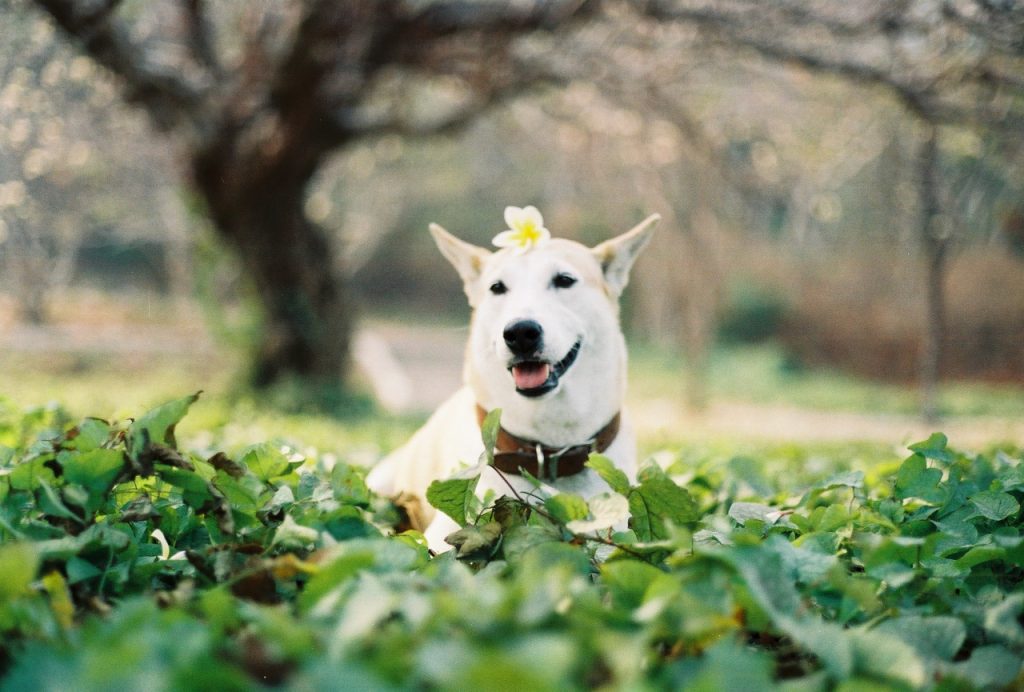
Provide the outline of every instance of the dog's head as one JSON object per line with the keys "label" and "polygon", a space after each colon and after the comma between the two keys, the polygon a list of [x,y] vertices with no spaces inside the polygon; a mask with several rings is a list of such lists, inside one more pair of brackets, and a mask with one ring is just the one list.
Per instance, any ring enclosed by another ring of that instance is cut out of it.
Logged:
{"label": "dog's head", "polygon": [[542,400],[554,397],[576,380],[588,380],[592,385],[615,384],[621,379],[625,356],[618,321],[618,299],[628,282],[630,269],[651,235],[659,216],[654,214],[628,232],[592,248],[567,239],[555,239],[523,252],[507,248],[494,252],[466,243],[434,223],[430,228],[440,250],[458,271],[474,312],[467,365],[495,406],[507,407],[524,400]]}

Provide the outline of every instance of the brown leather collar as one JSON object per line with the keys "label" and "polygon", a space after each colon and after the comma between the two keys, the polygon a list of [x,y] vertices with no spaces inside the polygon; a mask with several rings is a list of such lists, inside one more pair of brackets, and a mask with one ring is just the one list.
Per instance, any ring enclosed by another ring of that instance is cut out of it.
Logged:
{"label": "brown leather collar", "polygon": [[[621,415],[617,414],[587,442],[566,448],[552,448],[537,442],[520,438],[510,433],[503,428],[499,428],[494,455],[494,467],[503,472],[520,476],[524,471],[538,478],[548,481],[577,474],[584,470],[586,462],[592,452],[602,453],[609,448],[619,432]],[[482,424],[487,412],[483,407],[476,405],[478,423]],[[538,460],[538,450],[542,459]]]}

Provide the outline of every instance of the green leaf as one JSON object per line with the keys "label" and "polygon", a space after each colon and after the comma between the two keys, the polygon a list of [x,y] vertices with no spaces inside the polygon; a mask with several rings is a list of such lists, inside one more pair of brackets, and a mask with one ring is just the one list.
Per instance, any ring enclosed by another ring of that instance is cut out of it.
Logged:
{"label": "green leaf", "polygon": [[956,459],[955,455],[947,449],[948,438],[945,434],[938,432],[932,434],[927,440],[907,446],[910,450],[923,457],[944,463],[949,464],[953,463]]}
{"label": "green leaf", "polygon": [[42,457],[38,457],[15,465],[8,477],[11,489],[34,491],[39,487],[40,482],[55,484],[57,480],[52,470],[46,465],[49,459]]}
{"label": "green leaf", "polygon": [[218,490],[220,490],[235,510],[245,513],[253,513],[264,506],[266,498],[271,497],[271,492],[265,484],[249,472],[238,478],[233,477],[221,471],[216,476],[212,482]]}
{"label": "green leaf", "polygon": [[993,521],[1001,521],[1014,515],[1021,509],[1017,500],[1008,493],[1000,491],[983,491],[969,496],[970,501],[982,516]]}
{"label": "green leaf", "polygon": [[330,472],[330,483],[336,498],[344,502],[361,505],[369,504],[370,498],[370,492],[365,482],[365,474],[346,464],[337,462]]}
{"label": "green leaf", "polygon": [[980,646],[972,652],[969,660],[957,663],[948,668],[954,675],[967,680],[977,689],[1006,689],[1019,676],[1021,669],[1021,660],[1020,655],[998,645]]}
{"label": "green leaf", "polygon": [[585,465],[594,470],[609,486],[613,491],[622,495],[628,495],[630,488],[630,483],[625,473],[617,467],[608,457],[598,454],[591,454]]}
{"label": "green leaf", "polygon": [[427,489],[426,498],[433,507],[449,516],[461,526],[465,526],[467,519],[467,511],[473,506],[475,498],[475,489],[479,479],[479,475],[468,478],[456,478],[440,481],[434,481]]}
{"label": "green leaf", "polygon": [[814,510],[811,515],[811,521],[815,531],[832,532],[842,528],[848,526],[852,520],[850,513],[844,504],[830,504],[826,507],[819,507]]}
{"label": "green leaf", "polygon": [[936,548],[937,555],[946,556],[958,552],[963,549],[972,547],[977,543],[979,536],[978,528],[969,519],[976,517],[974,509],[967,507],[960,511],[934,522],[935,527],[941,532]]}
{"label": "green leaf", "polygon": [[747,522],[753,520],[762,523],[767,526],[773,526],[781,517],[781,513],[777,508],[762,504],[746,502],[735,502],[729,507],[728,516],[741,526],[745,526]]}
{"label": "green leaf", "polygon": [[736,548],[721,554],[737,571],[743,578],[748,588],[763,609],[771,615],[788,617],[801,611],[800,597],[793,579],[785,568],[782,556],[776,552],[760,546]]}
{"label": "green leaf", "polygon": [[629,499],[632,518],[631,527],[643,541],[653,538],[666,538],[665,521],[680,525],[697,521],[700,517],[699,508],[690,494],[671,480],[657,465],[652,463],[647,465],[640,473],[641,484],[630,491]]}
{"label": "green leaf", "polygon": [[89,492],[81,486],[76,484],[65,484],[61,491],[61,495],[66,502],[80,508],[88,508],[90,512],[95,507],[89,506],[93,503],[96,508],[106,499],[105,495],[101,495],[95,494],[91,496]]}
{"label": "green leaf", "polygon": [[840,680],[849,677],[855,664],[854,647],[846,630],[834,623],[817,619],[782,617],[777,616],[775,620],[781,630],[806,650],[816,655],[833,677]]}
{"label": "green leaf", "polygon": [[295,549],[307,549],[318,541],[319,533],[316,529],[300,525],[289,515],[285,515],[284,519],[275,531],[272,545]]}
{"label": "green leaf", "polygon": [[961,649],[967,636],[967,628],[961,620],[950,616],[926,616],[910,615],[891,619],[881,623],[875,630],[895,637],[909,644],[922,656],[948,661],[952,660]]}
{"label": "green leaf", "polygon": [[[629,526],[641,541],[649,541],[655,539],[655,521],[652,516],[642,495],[638,492],[634,491],[629,494],[627,498],[630,512]],[[658,528],[662,528],[659,523]]]}
{"label": "green leaf", "polygon": [[494,461],[494,452],[500,428],[500,420],[502,413],[501,408],[496,408],[487,413],[480,426],[482,440],[488,465],[493,465]]}
{"label": "green leaf", "polygon": [[200,597],[198,603],[200,609],[206,620],[216,632],[220,633],[237,627],[240,621],[239,601],[235,599],[227,585],[221,585],[204,591]]}
{"label": "green leaf", "polygon": [[819,657],[832,676],[837,679],[844,679],[850,675],[854,667],[854,647],[847,634],[842,627],[815,617],[799,615],[803,612],[800,595],[792,578],[784,568],[781,556],[763,548],[744,547],[736,549],[717,550],[711,554],[732,565],[742,579],[757,604],[765,611],[776,626],[803,648]]}
{"label": "green leaf", "polygon": [[[780,536],[776,535],[768,537],[767,546],[779,555],[786,570],[799,583],[813,585],[824,581],[829,574],[840,562],[832,549],[828,552],[816,548],[812,540],[805,541],[799,547]],[[814,534],[810,536],[823,536],[826,534]]]}
{"label": "green leaf", "polygon": [[64,444],[64,448],[82,451],[90,451],[101,447],[110,437],[111,426],[105,421],[95,418],[87,418],[75,428],[70,431]]}
{"label": "green leaf", "polygon": [[501,537],[502,529],[501,525],[492,521],[481,526],[469,525],[445,537],[445,541],[456,548],[458,557],[465,557],[480,552],[492,554],[497,547],[498,542]]}
{"label": "green leaf", "polygon": [[261,443],[247,448],[243,454],[241,460],[242,464],[254,475],[263,482],[287,473],[290,467],[288,458],[278,445],[270,443]]}
{"label": "green leaf", "polygon": [[160,478],[167,483],[176,487],[187,493],[191,493],[201,497],[211,497],[209,483],[205,479],[195,472],[168,466],[158,465],[156,468]]}
{"label": "green leaf", "polygon": [[75,584],[102,575],[102,571],[90,562],[76,556],[68,559],[66,566],[68,583]]}
{"label": "green leaf", "polygon": [[590,511],[590,517],[569,521],[566,526],[571,531],[578,533],[589,533],[624,526],[630,517],[630,509],[628,499],[617,493],[603,493],[592,498],[586,503]]}
{"label": "green leaf", "polygon": [[109,489],[118,475],[125,468],[125,458],[123,452],[113,449],[94,448],[84,452],[68,452],[64,451],[58,454],[57,460],[63,469],[66,482],[82,485],[92,493],[103,493]]}
{"label": "green leaf", "polygon": [[991,561],[1003,559],[1007,553],[1005,548],[989,545],[980,545],[974,547],[969,550],[962,556],[954,561],[956,567],[962,569],[970,569],[980,564]]}
{"label": "green leaf", "polygon": [[[560,590],[564,590],[566,574],[591,575],[593,570],[589,553],[581,547],[559,541],[540,541],[519,556],[520,576],[529,584],[539,583],[545,579],[557,579]],[[550,604],[557,608],[558,602]]]}
{"label": "green leaf", "polygon": [[286,485],[281,485],[266,504],[264,510],[271,513],[279,511],[294,504],[295,501],[294,494],[290,486]]}
{"label": "green leaf", "polygon": [[51,516],[69,519],[80,525],[84,525],[82,519],[68,508],[50,484],[40,480],[40,491],[39,496],[40,506],[45,512]]}
{"label": "green leaf", "polygon": [[[998,476],[999,482],[1003,490],[1014,490],[1024,488],[1024,462],[1019,464],[1004,466]],[[1007,456],[1005,463],[1011,463]],[[1000,456],[1005,456],[1000,452]],[[1,460],[3,455],[0,455]]]}
{"label": "green leaf", "polygon": [[897,497],[903,499],[912,497],[935,503],[942,502],[945,498],[945,493],[940,489],[939,484],[943,475],[941,470],[927,467],[927,462],[925,457],[919,454],[914,454],[906,459],[901,465],[897,473],[895,488]]}
{"label": "green leaf", "polygon": [[726,465],[728,473],[753,492],[759,495],[768,496],[772,494],[774,489],[773,485],[764,473],[764,466],[761,461],[744,455],[731,458]]}
{"label": "green leaf", "polygon": [[650,585],[656,580],[664,576],[664,572],[649,564],[633,559],[627,559],[604,563],[601,567],[601,580],[608,589],[616,606],[630,610],[634,610],[642,604],[644,595]]}
{"label": "green leaf", "polygon": [[999,603],[987,609],[985,613],[984,624],[986,630],[1005,642],[1017,647],[1024,647],[1024,628],[1021,624],[1021,616],[1024,611],[1024,593],[1018,592],[1007,596]]}
{"label": "green leaf", "polygon": [[566,524],[573,520],[586,519],[590,513],[587,503],[581,496],[569,493],[560,493],[545,499],[544,503],[547,510],[557,520],[562,524]]}
{"label": "green leaf", "polygon": [[128,446],[130,454],[137,459],[148,444],[161,444],[176,448],[176,441],[174,435],[175,428],[186,414],[191,404],[198,400],[200,393],[198,392],[192,395],[168,402],[148,412],[136,420],[129,428],[127,435]]}
{"label": "green leaf", "polygon": [[502,547],[505,559],[511,564],[517,564],[529,553],[542,544],[555,542],[561,544],[561,534],[550,522],[543,526],[533,525],[517,525],[510,528],[504,535]]}
{"label": "green leaf", "polygon": [[846,487],[858,489],[863,487],[865,478],[864,472],[859,470],[838,473],[828,478],[824,481],[815,487],[820,490],[829,490],[841,487]]}
{"label": "green leaf", "polygon": [[29,592],[31,584],[36,575],[40,560],[38,552],[32,544],[26,543],[7,543],[0,545],[0,605],[4,605],[12,600]]}
{"label": "green leaf", "polygon": [[308,581],[298,601],[299,606],[302,611],[307,612],[314,610],[322,602],[324,598],[361,571],[372,566],[375,561],[374,553],[369,550],[362,550],[341,555],[320,568],[318,572]]}
{"label": "green leaf", "polygon": [[859,628],[849,631],[849,637],[853,644],[855,671],[908,685],[913,689],[921,689],[927,681],[927,668],[915,649],[900,638],[882,631]]}
{"label": "green leaf", "polygon": [[[723,638],[721,642],[716,642],[704,655],[694,662],[695,677],[691,679],[683,679],[676,689],[697,690],[708,692],[723,690],[743,690],[748,691],[778,689],[785,689],[773,681],[772,670],[773,664],[769,655],[762,651],[753,649],[730,638]],[[823,685],[806,687],[807,690],[824,689]],[[794,689],[802,689],[796,685]]]}

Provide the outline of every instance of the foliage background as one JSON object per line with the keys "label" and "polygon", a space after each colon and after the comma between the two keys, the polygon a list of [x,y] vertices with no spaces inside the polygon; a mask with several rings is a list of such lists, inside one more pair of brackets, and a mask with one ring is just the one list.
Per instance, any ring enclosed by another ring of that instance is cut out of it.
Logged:
{"label": "foliage background", "polygon": [[[432,487],[431,500],[466,526],[452,541],[460,549],[432,559],[418,532],[391,534],[399,517],[389,502],[368,493],[361,468],[346,451],[295,447],[281,440],[224,451],[216,441],[187,451],[176,444],[177,425],[197,397],[171,401],[123,425],[88,418],[73,426],[59,409],[3,410],[0,479],[0,608],[2,688],[165,689],[353,686],[361,689],[480,688],[756,688],[989,689],[1018,684],[1024,644],[1020,504],[1024,491],[1022,451],[1008,447],[969,457],[950,448],[941,433],[910,446],[909,457],[847,446],[829,454],[792,448],[724,458],[705,450],[655,455],[633,486],[599,456],[589,462],[609,484],[609,493],[588,503],[571,496],[507,498],[486,507],[472,497],[471,481],[448,481]],[[631,515],[629,532],[604,529],[623,515]]]}

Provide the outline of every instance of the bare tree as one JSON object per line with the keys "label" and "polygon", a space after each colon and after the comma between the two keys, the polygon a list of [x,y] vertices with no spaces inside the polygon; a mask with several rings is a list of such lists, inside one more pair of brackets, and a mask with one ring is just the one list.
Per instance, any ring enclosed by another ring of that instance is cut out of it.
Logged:
{"label": "bare tree", "polygon": [[[332,153],[360,139],[386,134],[417,135],[453,131],[473,121],[479,113],[549,78],[536,62],[522,59],[516,37],[561,26],[594,4],[585,0],[498,2],[375,0],[297,0],[273,4],[215,4],[200,0],[137,4],[123,12],[120,0],[35,0],[95,61],[120,78],[123,99],[144,109],[157,129],[176,141],[188,182],[201,199],[219,235],[237,254],[259,292],[265,324],[255,363],[253,383],[265,386],[293,376],[330,391],[337,388],[346,369],[352,328],[351,307],[335,251],[324,228],[308,217],[304,205],[310,181]],[[444,98],[422,99],[424,85],[437,85]]]}
{"label": "bare tree", "polygon": [[732,47],[740,47],[768,60],[838,77],[883,92],[901,104],[923,133],[917,161],[921,248],[925,260],[927,325],[921,359],[923,415],[933,419],[938,413],[937,395],[945,317],[945,275],[951,238],[949,224],[943,222],[938,138],[944,125],[967,126],[1003,139],[1009,147],[1019,149],[1024,125],[1024,7],[1018,3],[994,3],[983,0],[902,0],[898,2],[825,3],[798,0],[764,3],[753,0],[640,0],[631,4],[647,16],[697,27],[708,39]]}

